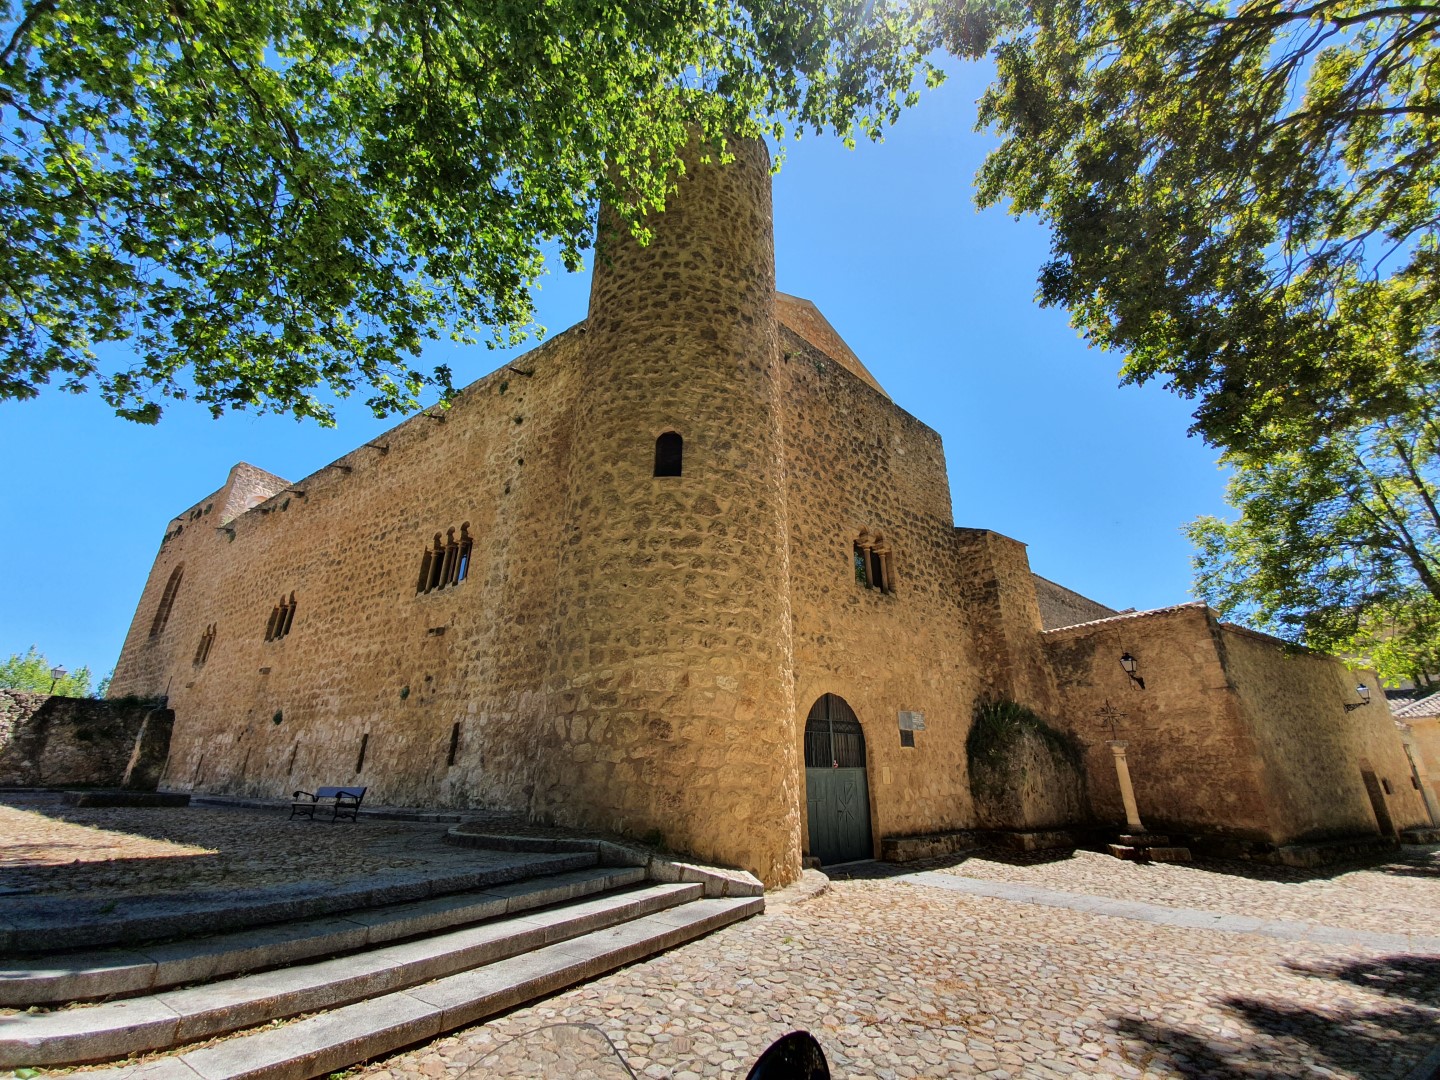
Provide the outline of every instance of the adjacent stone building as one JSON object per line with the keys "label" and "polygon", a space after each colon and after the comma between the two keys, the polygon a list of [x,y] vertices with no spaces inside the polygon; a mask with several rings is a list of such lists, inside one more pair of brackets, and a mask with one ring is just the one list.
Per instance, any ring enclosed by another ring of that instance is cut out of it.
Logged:
{"label": "adjacent stone building", "polygon": [[1429,819],[1384,706],[1349,711],[1356,677],[1337,663],[1219,623],[1201,606],[1123,615],[1031,574],[1022,544],[984,529],[955,527],[939,436],[893,402],[811,303],[775,291],[768,163],[763,146],[742,143],[732,166],[691,164],[648,246],[608,235],[597,260],[587,321],[465,389],[449,410],[430,409],[294,484],[244,464],[168,526],[114,676],[111,693],[165,696],[176,718],[164,788],[273,797],[322,784],[367,784],[370,802],[446,807],[510,807],[549,822],[616,830],[754,872],[771,885],[794,879],[806,853],[830,862],[877,853],[884,839],[976,827],[966,740],[978,703],[1021,702],[1084,748],[1084,799],[1026,788],[1011,828],[1120,822],[1106,740],[1128,738],[1137,797],[1152,826],[1221,838],[1245,850],[1389,831]]}

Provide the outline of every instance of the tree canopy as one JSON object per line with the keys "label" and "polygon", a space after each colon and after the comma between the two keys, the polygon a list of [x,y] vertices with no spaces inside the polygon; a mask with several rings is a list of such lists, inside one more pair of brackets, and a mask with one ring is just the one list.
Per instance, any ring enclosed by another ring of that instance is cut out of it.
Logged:
{"label": "tree canopy", "polygon": [[951,0],[944,32],[953,51],[974,56],[993,49],[998,75],[980,104],[980,123],[1002,137],[978,176],[977,202],[1038,215],[1051,230],[1051,258],[1039,271],[1039,300],[1066,308],[1088,341],[1123,354],[1123,381],[1159,380],[1196,403],[1193,431],[1220,448],[1234,475],[1227,494],[1238,520],[1201,519],[1193,524],[1197,592],[1222,612],[1306,645],[1372,659],[1390,679],[1440,673],[1440,460],[1434,404],[1440,381],[1440,5],[1378,0]]}
{"label": "tree canopy", "polygon": [[529,288],[541,270],[543,245],[554,243],[566,268],[579,266],[604,198],[636,229],[662,201],[679,149],[697,127],[720,151],[725,135],[817,131],[875,137],[915,98],[916,73],[940,77],[925,59],[934,39],[921,9],[878,0],[435,0],[118,0],[76,5],[53,0],[5,0],[0,41],[0,399],[33,397],[47,383],[76,393],[94,387],[123,418],[154,423],[166,398],[193,397],[217,414],[232,409],[275,410],[331,421],[317,390],[364,393],[377,415],[411,407],[427,384],[452,393],[451,371],[417,366],[423,342],[444,335],[508,345],[532,324]]}
{"label": "tree canopy", "polygon": [[1321,438],[1317,445],[1252,459],[1230,456],[1236,471],[1227,498],[1241,513],[1234,523],[1204,516],[1189,527],[1195,545],[1196,591],[1223,614],[1239,618],[1291,640],[1370,661],[1387,681],[1410,680],[1421,686],[1440,676],[1440,423],[1439,386],[1431,386],[1407,414],[1342,430]]}
{"label": "tree canopy", "polygon": [[1246,451],[1292,447],[1356,425],[1406,413],[1410,387],[1434,381],[1440,286],[1440,5],[1361,0],[954,0],[945,29],[952,49],[973,56],[993,46],[998,77],[981,102],[980,121],[1002,137],[979,174],[978,202],[1039,215],[1052,231],[1052,256],[1038,277],[1041,302],[1065,306],[1088,341],[1124,353],[1124,380],[1164,379],[1177,393],[1198,399],[1194,429],[1221,447]]}
{"label": "tree canopy", "polygon": [[[81,667],[57,681],[52,678],[53,665],[33,644],[25,654],[14,653],[0,663],[0,687],[39,693],[53,693],[57,696],[72,697],[91,697],[91,673],[87,665]],[[103,696],[109,681],[108,677],[103,681],[95,696]]]}

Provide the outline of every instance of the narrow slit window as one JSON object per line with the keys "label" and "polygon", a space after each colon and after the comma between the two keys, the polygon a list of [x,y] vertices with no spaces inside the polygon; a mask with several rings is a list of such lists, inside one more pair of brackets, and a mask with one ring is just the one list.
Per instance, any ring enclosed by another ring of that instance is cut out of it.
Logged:
{"label": "narrow slit window", "polygon": [[153,639],[160,635],[169,619],[183,575],[184,566],[182,564],[175,567],[167,582],[153,620],[149,635]]}
{"label": "narrow slit window", "polygon": [[216,624],[209,624],[202,634],[198,644],[193,663],[195,667],[202,667],[207,660],[216,635]]}
{"label": "narrow slit window", "polygon": [[447,767],[453,767],[455,764],[459,745],[461,726],[457,721],[452,727],[447,757]]}
{"label": "narrow slit window", "polygon": [[442,580],[444,556],[444,550],[440,533],[435,533],[433,541],[433,547],[431,554],[429,573],[425,591],[429,592],[440,586]]}
{"label": "narrow slit window", "polygon": [[683,474],[683,438],[678,432],[670,431],[662,434],[657,438],[655,448],[654,477],[677,477]]}
{"label": "narrow slit window", "polygon": [[355,771],[357,775],[363,771],[368,747],[368,740],[369,736],[366,732],[362,737],[356,762]]}

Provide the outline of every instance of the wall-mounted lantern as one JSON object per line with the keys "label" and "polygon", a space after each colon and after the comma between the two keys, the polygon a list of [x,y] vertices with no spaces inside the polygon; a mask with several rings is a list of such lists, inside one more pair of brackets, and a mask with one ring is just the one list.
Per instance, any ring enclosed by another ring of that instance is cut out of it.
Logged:
{"label": "wall-mounted lantern", "polygon": [[52,685],[49,693],[53,694],[56,686],[60,680],[64,679],[68,673],[66,669],[62,666],[57,665],[56,667],[52,668],[50,672],[52,676]]}
{"label": "wall-mounted lantern", "polygon": [[1371,691],[1365,683],[1361,683],[1356,686],[1355,691],[1361,700],[1355,703],[1348,703],[1343,706],[1347,713],[1370,704]]}
{"label": "wall-mounted lantern", "polygon": [[1137,675],[1138,662],[1127,650],[1119,659],[1120,665],[1132,682],[1136,684],[1139,689],[1143,690],[1145,687],[1144,679]]}

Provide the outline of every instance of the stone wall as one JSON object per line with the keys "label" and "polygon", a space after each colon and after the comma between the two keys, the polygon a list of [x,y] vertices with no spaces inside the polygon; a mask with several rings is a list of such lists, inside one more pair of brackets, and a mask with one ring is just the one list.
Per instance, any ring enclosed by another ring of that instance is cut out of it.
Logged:
{"label": "stone wall", "polygon": [[[794,614],[795,697],[791,707],[797,756],[810,707],[826,692],[842,697],[854,711],[865,733],[872,834],[877,853],[882,837],[969,827],[973,822],[964,744],[974,699],[985,688],[975,674],[971,640],[964,631],[964,584],[957,575],[948,480],[939,436],[812,344],[787,330],[781,336],[787,486],[790,524],[788,555]],[[856,577],[853,546],[862,533],[890,549],[893,590],[866,588]],[[914,747],[902,746],[898,713],[903,710],[923,713],[926,730],[914,732]]]}
{"label": "stone wall", "polygon": [[[1347,712],[1343,706],[1360,701],[1354,689],[1358,681],[1379,688],[1380,682],[1373,671],[1351,669],[1332,657],[1298,650],[1267,636],[1223,624],[1217,626],[1217,639],[1224,664],[1264,764],[1264,786],[1277,842],[1321,840],[1382,831],[1379,818],[1388,816],[1396,829],[1429,825],[1429,816],[1420,793],[1413,787],[1408,759],[1379,691],[1370,704]],[[1362,772],[1371,771],[1380,784],[1378,795],[1385,809],[1376,813]]]}
{"label": "stone wall", "polygon": [[0,688],[0,786],[37,787],[74,786],[80,787],[121,786],[130,775],[129,786],[151,790],[164,762],[168,741],[168,711],[146,702],[67,698]]}
{"label": "stone wall", "polygon": [[1011,700],[1027,706],[1044,716],[1052,715],[1058,702],[1055,679],[1041,639],[1042,622],[1035,586],[1023,543],[986,529],[955,528],[953,540],[958,559],[959,593],[964,608],[963,625],[970,638],[978,676],[984,681],[986,698]]}
{"label": "stone wall", "polygon": [[1440,768],[1440,716],[1422,717],[1395,720],[1396,727],[1411,763],[1415,780],[1419,784],[1422,797],[1428,809],[1432,825],[1440,826]]}
{"label": "stone wall", "polygon": [[1048,630],[1077,625],[1114,616],[1119,612],[1038,575],[1032,575],[1043,628]]}
{"label": "stone wall", "polygon": [[[1344,703],[1359,701],[1353,690],[1357,680],[1379,685],[1373,673],[1351,671],[1334,658],[1295,650],[1272,638],[1218,623],[1204,605],[1196,603],[1048,632],[1043,636],[1064,690],[1063,723],[1086,744],[1089,788],[1097,819],[1118,823],[1124,818],[1107,738],[1125,739],[1139,810],[1145,825],[1153,830],[1223,837],[1278,845],[1375,834],[1380,829],[1361,771],[1372,770],[1395,828],[1429,823],[1425,805],[1411,783],[1408,759],[1387,713],[1379,703],[1346,712]],[[1118,662],[1126,652],[1135,658],[1143,690],[1130,680]],[[1104,711],[1113,709],[1114,729]]]}
{"label": "stone wall", "polygon": [[1089,809],[1082,767],[1054,744],[1033,731],[1023,731],[1008,742],[1002,758],[989,767],[983,766],[973,771],[971,780],[978,824],[984,828],[1023,831],[1057,829],[1089,823]]}
{"label": "stone wall", "polygon": [[[191,529],[163,544],[112,682],[112,694],[168,694],[178,718],[166,789],[275,797],[325,784],[366,784],[374,802],[399,805],[528,807],[536,756],[554,741],[541,688],[554,633],[555,572],[583,332],[570,331],[470,387],[445,411],[430,409],[265,500],[220,528]],[[428,592],[416,591],[423,555],[435,539],[464,525],[474,544],[465,581]],[[147,631],[169,573],[183,561],[185,570],[169,621],[153,639]],[[266,641],[267,623],[276,604],[294,594],[296,604],[289,634]],[[235,479],[252,485],[257,476],[245,468],[212,500],[220,504]],[[198,643],[212,624],[215,636],[202,663]]]}
{"label": "stone wall", "polygon": [[[1063,707],[1053,715],[1056,725],[1076,735],[1084,747],[1089,795],[1096,821],[1121,826],[1125,816],[1108,739],[1124,739],[1140,816],[1151,830],[1215,835],[1260,842],[1277,840],[1269,812],[1261,750],[1223,667],[1207,609],[1200,603],[1131,615],[1044,633],[1045,646],[1062,688]],[[1118,659],[1127,652],[1136,658],[1144,690],[1128,678]]]}
{"label": "stone wall", "polygon": [[[799,774],[793,734],[791,618],[786,551],[787,516],[778,391],[769,159],[762,142],[735,141],[733,165],[701,164],[697,147],[644,248],[622,229],[601,229],[587,321],[586,358],[564,495],[564,533],[559,544],[557,633],[546,683],[552,742],[540,762],[534,806],[542,815],[562,823],[611,825],[632,833],[650,833],[705,860],[740,864],[773,886],[800,874]],[[657,439],[668,432],[683,438],[682,475],[655,476]]]}

